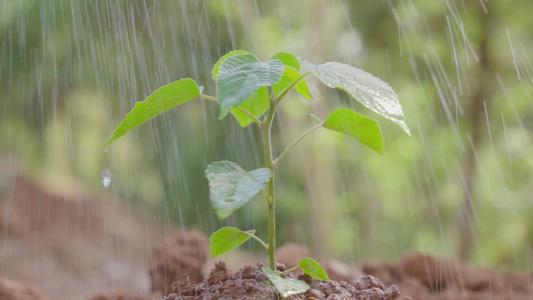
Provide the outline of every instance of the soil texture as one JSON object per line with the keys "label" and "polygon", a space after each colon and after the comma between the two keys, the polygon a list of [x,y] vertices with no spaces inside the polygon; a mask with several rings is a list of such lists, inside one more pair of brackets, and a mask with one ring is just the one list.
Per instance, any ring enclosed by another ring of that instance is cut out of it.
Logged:
{"label": "soil texture", "polygon": [[[323,267],[331,280],[340,281],[351,282],[356,279],[360,278],[364,275],[359,266],[355,264],[350,265],[340,261],[332,259],[318,259],[319,262]],[[307,245],[292,243],[290,242],[283,245],[276,250],[277,261],[289,267],[296,266],[299,264],[300,259],[307,257],[315,257],[311,252]],[[300,275],[302,272],[298,270],[298,271],[292,273],[296,276]]]}
{"label": "soil texture", "polygon": [[[265,266],[261,262],[254,267],[247,265],[233,275],[229,273],[224,262],[217,262],[211,272],[201,283],[193,284],[188,276],[184,275],[179,281],[174,283],[172,293],[161,300],[174,300],[183,299],[187,300],[200,299],[280,299],[275,287],[264,284],[268,279],[261,269]],[[305,275],[301,275],[297,278],[305,281],[311,286],[307,292],[292,296],[286,299],[346,299],[369,300],[400,300],[400,293],[397,287],[393,285],[387,288],[374,276],[368,275],[351,283],[334,281],[323,281],[312,279]],[[282,271],[286,268],[279,263],[278,270]],[[292,274],[286,275],[294,278]]]}
{"label": "soil texture", "polygon": [[[171,232],[162,225],[135,214],[129,205],[122,200],[114,197],[104,197],[92,194],[89,188],[67,178],[55,177],[49,174],[35,174],[31,176],[21,173],[16,167],[5,168],[0,164],[0,276],[19,282],[39,287],[49,299],[60,300],[82,300],[107,290],[127,291],[134,295],[149,295],[151,285],[146,263],[153,245],[163,240]],[[12,296],[10,300],[20,300]]]}
{"label": "soil texture", "polygon": [[157,299],[161,298],[161,295],[155,294],[153,294],[149,296],[140,296],[136,295],[126,292],[109,292],[107,293],[103,293],[99,294],[87,299],[88,300],[148,300]]}
{"label": "soil texture", "polygon": [[0,277],[0,300],[48,300],[48,298],[37,288],[33,286],[19,282],[10,280],[6,278]]}
{"label": "soil texture", "polygon": [[422,254],[417,252],[409,252],[397,263],[384,262],[380,263],[363,263],[363,271],[367,274],[374,275],[387,285],[396,284],[402,293],[402,299],[425,300],[527,300],[533,299],[533,274],[521,273],[498,273],[488,268],[473,268],[461,262]]}
{"label": "soil texture", "polygon": [[188,274],[189,280],[193,283],[201,282],[204,276],[203,269],[207,259],[209,248],[208,239],[201,231],[185,229],[178,231],[173,235],[167,239],[159,246],[155,247],[150,258],[149,272],[151,280],[151,286],[152,292],[158,292],[166,296],[171,290],[172,283],[176,281],[185,274]]}

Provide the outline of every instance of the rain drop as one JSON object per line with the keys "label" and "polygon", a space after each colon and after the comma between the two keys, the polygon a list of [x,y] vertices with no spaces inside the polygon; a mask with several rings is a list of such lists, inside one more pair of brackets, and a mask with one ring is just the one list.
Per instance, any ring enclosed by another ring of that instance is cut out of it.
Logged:
{"label": "rain drop", "polygon": [[102,183],[105,188],[109,187],[109,186],[111,182],[111,173],[109,169],[104,169],[101,171]]}

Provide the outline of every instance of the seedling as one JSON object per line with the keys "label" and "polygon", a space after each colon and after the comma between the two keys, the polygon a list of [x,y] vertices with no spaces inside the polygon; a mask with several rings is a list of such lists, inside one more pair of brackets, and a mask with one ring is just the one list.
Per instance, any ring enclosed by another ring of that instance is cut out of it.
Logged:
{"label": "seedling", "polygon": [[382,154],[384,140],[380,127],[376,121],[347,108],[338,108],[324,121],[313,115],[318,124],[305,132],[275,158],[272,149],[271,129],[279,104],[292,89],[309,101],[315,101],[309,91],[306,76],[313,75],[330,88],[339,88],[373,111],[398,124],[406,133],[411,134],[403,118],[403,113],[397,95],[387,83],[360,69],[344,64],[336,62],[315,65],[292,54],[283,52],[277,54],[271,59],[263,62],[249,52],[237,50],[224,55],[216,64],[211,72],[217,87],[217,97],[202,94],[203,88],[190,78],[181,79],[158,89],[144,100],[137,103],[115,130],[113,134],[104,144],[108,145],[132,129],[165,112],[190,100],[198,98],[218,102],[220,106],[220,120],[231,113],[243,128],[255,123],[262,131],[266,167],[250,171],[246,171],[234,162],[226,161],[215,162],[207,167],[206,174],[209,184],[211,203],[218,217],[223,220],[250,201],[258,193],[262,193],[268,206],[269,220],[268,244],[255,234],[255,230],[244,231],[233,227],[223,227],[210,236],[211,255],[214,257],[236,248],[251,238],[257,241],[268,252],[270,267],[262,269],[283,298],[288,296],[306,291],[308,287],[305,282],[282,277],[283,273],[299,269],[315,279],[330,280],[323,268],[313,259],[305,258],[300,261],[299,265],[284,272],[278,272],[275,267],[275,206],[276,202],[275,185],[276,168],[289,151],[305,137],[319,128],[325,128],[354,137],[362,143]]}

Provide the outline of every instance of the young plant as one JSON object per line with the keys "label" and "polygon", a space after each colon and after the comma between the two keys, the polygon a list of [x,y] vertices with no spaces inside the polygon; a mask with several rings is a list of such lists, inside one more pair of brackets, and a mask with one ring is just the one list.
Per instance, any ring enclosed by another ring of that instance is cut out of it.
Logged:
{"label": "young plant", "polygon": [[320,128],[325,128],[354,137],[362,143],[382,154],[384,140],[381,130],[376,121],[347,108],[338,108],[324,121],[313,115],[319,123],[305,132],[275,158],[272,149],[271,129],[279,104],[292,89],[309,101],[315,100],[310,94],[305,77],[311,74],[329,87],[341,89],[373,111],[398,124],[406,133],[411,134],[403,118],[403,113],[396,94],[388,84],[364,71],[348,65],[336,62],[315,65],[290,53],[280,52],[264,63],[251,53],[237,49],[221,57],[212,70],[212,76],[216,83],[217,97],[202,94],[203,88],[190,78],[181,79],[160,88],[155,91],[143,101],[137,102],[104,145],[109,145],[132,129],[165,112],[190,100],[198,98],[218,102],[220,106],[219,120],[231,113],[243,128],[255,123],[262,132],[266,168],[247,171],[234,162],[226,161],[215,162],[207,167],[206,174],[209,184],[211,203],[218,217],[223,220],[250,201],[255,194],[262,193],[268,206],[269,220],[268,244],[255,234],[254,230],[243,231],[233,227],[223,227],[210,236],[211,255],[214,257],[238,247],[250,238],[255,239],[269,254],[270,268],[262,269],[283,297],[306,291],[308,287],[304,282],[282,277],[283,273],[299,269],[314,278],[328,280],[327,274],[317,262],[309,258],[302,259],[298,266],[281,273],[275,269],[275,207],[276,203],[275,184],[276,168],[289,151],[306,136]]}

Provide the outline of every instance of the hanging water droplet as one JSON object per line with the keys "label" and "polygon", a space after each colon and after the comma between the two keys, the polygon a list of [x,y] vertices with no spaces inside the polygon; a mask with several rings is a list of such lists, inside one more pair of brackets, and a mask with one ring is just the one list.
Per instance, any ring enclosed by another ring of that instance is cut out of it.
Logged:
{"label": "hanging water droplet", "polygon": [[105,147],[104,152],[106,152],[107,154],[108,150],[107,147],[106,149]]}
{"label": "hanging water droplet", "polygon": [[109,169],[103,169],[101,172],[102,182],[103,186],[107,188],[110,185],[111,181],[111,173]]}

